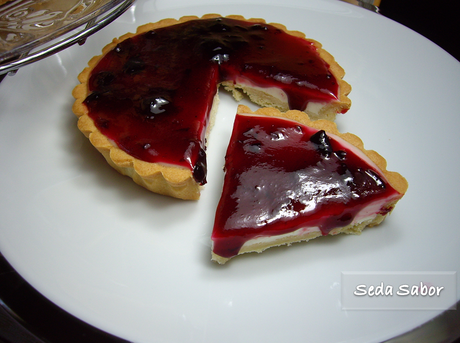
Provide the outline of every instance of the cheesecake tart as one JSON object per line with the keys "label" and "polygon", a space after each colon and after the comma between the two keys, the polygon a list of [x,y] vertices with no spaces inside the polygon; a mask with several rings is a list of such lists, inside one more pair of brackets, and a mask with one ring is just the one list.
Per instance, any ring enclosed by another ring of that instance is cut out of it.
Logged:
{"label": "cheesecake tart", "polygon": [[238,101],[246,95],[257,105],[275,107],[283,111],[297,109],[315,118],[334,119],[337,113],[345,113],[351,105],[348,95],[351,88],[343,79],[344,71],[319,43],[296,31],[289,31],[281,24],[268,24],[262,19],[246,19],[240,16],[223,17],[210,14],[202,17],[184,17],[179,20],[167,19],[141,26],[136,31],[115,39],[102,50],[102,54],[91,59],[79,77],[80,84],[72,91],[75,98],[73,111],[79,117],[78,127],[103,155],[110,165],[123,174],[129,176],[137,183],[154,192],[183,199],[199,199],[201,186],[206,183],[206,140],[217,110],[219,85],[231,92]]}
{"label": "cheesecake tart", "polygon": [[391,212],[408,188],[407,181],[399,173],[386,171],[386,160],[375,151],[365,150],[362,141],[351,133],[340,134],[334,122],[323,120],[312,121],[299,111],[289,111],[284,113],[272,108],[259,109],[255,112],[240,104],[225,159],[225,174],[223,190],[216,212],[212,236],[212,260],[223,264],[233,257],[248,252],[261,252],[270,247],[310,240],[320,236],[335,235],[340,233],[359,234],[364,228],[380,224]]}

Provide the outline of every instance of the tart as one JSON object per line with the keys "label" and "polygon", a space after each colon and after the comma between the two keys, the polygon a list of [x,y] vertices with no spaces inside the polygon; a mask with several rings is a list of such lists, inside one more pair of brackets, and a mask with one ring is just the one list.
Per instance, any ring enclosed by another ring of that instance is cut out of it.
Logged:
{"label": "tart", "polygon": [[72,109],[79,118],[78,127],[116,170],[131,177],[135,182],[154,192],[184,199],[199,199],[201,185],[206,184],[206,141],[218,103],[218,88],[220,84],[238,100],[245,94],[258,105],[276,107],[283,111],[291,109],[301,110],[316,118],[334,119],[337,113],[345,113],[352,104],[347,96],[351,88],[343,79],[344,71],[317,41],[306,39],[303,33],[288,30],[280,24],[267,24],[261,19],[245,19],[239,16],[207,15],[203,17],[184,17],[179,20],[169,19],[139,27],[136,33],[129,33],[113,41],[102,50],[102,54],[90,60],[87,67],[79,76],[80,83],[72,92],[76,100]]}
{"label": "tart", "polygon": [[261,252],[269,247],[310,240],[317,237],[342,233],[359,234],[364,228],[380,224],[391,212],[408,188],[407,181],[398,173],[386,171],[386,160],[374,151],[365,150],[362,142],[356,135],[340,133],[333,122],[324,120],[312,121],[299,111],[289,111],[284,113],[272,108],[264,108],[254,112],[240,104],[225,159],[225,175],[222,195],[217,208],[212,236],[212,259],[222,264],[235,256],[248,252]]}

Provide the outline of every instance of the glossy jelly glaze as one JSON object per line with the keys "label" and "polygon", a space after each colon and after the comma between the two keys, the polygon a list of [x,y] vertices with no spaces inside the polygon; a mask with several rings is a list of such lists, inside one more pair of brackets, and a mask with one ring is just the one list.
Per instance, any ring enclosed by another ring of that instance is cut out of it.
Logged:
{"label": "glossy jelly glaze", "polygon": [[328,101],[337,99],[338,83],[328,70],[329,66],[320,58],[316,48],[311,42],[292,36],[273,26],[225,18],[215,18],[190,21],[137,35],[123,41],[101,59],[92,71],[88,85],[90,93],[85,102],[91,117],[100,131],[130,155],[141,160],[182,166],[193,170],[195,180],[203,185],[206,181],[206,159],[204,137],[211,107],[218,83],[243,77],[260,87],[277,87],[286,92],[291,109],[304,110],[309,101]]}
{"label": "glossy jelly glaze", "polygon": [[[323,235],[327,235],[332,229],[346,226],[352,223],[357,214],[372,202],[398,197],[399,193],[389,184],[376,168],[356,154],[337,139],[330,137],[324,132],[282,118],[237,115],[230,144],[227,151],[225,185],[217,210],[212,238],[214,245],[213,250],[215,254],[227,258],[237,255],[240,249],[246,241],[257,237],[281,235],[306,227],[318,227]],[[384,207],[377,210],[383,215],[392,209]]]}

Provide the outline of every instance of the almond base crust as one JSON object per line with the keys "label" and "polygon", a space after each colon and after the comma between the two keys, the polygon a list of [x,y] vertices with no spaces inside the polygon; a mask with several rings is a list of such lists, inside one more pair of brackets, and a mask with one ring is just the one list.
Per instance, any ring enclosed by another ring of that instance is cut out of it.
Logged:
{"label": "almond base crust", "polygon": [[[319,130],[323,130],[329,133],[337,136],[356,147],[366,155],[377,167],[383,174],[389,183],[401,196],[397,199],[386,204],[385,208],[390,209],[385,215],[377,214],[375,218],[331,230],[328,235],[336,235],[342,233],[359,235],[364,228],[379,225],[390,214],[397,202],[401,199],[408,189],[408,182],[403,176],[396,172],[387,171],[387,162],[383,157],[373,150],[366,150],[361,139],[355,135],[350,133],[340,133],[335,123],[327,120],[321,120],[311,121],[303,112],[292,110],[284,113],[274,108],[263,108],[254,112],[244,105],[238,105],[238,114],[251,114],[275,117],[279,117],[289,119]],[[269,248],[301,242],[305,242],[323,235],[319,231],[303,233],[297,236],[282,235],[268,243],[245,244],[236,256],[246,253],[252,252],[256,252],[260,253]],[[225,258],[212,252],[212,260],[220,264],[224,264],[233,257],[229,258]]]}
{"label": "almond base crust", "polygon": [[[102,54],[94,57],[88,62],[88,67],[83,70],[78,77],[80,84],[75,87],[72,94],[75,100],[72,110],[78,117],[78,127],[113,168],[122,174],[130,177],[138,184],[153,192],[186,200],[197,200],[200,196],[200,186],[194,179],[191,170],[177,166],[145,162],[129,155],[119,148],[99,131],[88,114],[87,108],[83,103],[89,93],[87,82],[93,69],[104,56],[121,42],[136,35],[152,30],[173,25],[201,18],[194,16],[186,16],[179,19],[164,19],[158,22],[146,24],[139,27],[135,33],[128,33],[114,40],[102,49]],[[339,82],[339,99],[323,107],[319,114],[328,119],[334,119],[337,113],[344,112],[350,108],[351,102],[347,96],[351,90],[350,85],[343,80],[344,70],[337,64],[332,56],[324,50],[318,42],[308,39],[316,46],[321,57],[329,64],[331,72]],[[284,110],[288,104],[282,104],[271,98],[268,94],[264,94],[244,85],[226,83],[223,87],[232,92],[236,100],[240,100],[242,96],[241,90],[248,95],[252,101],[261,106],[273,106]],[[281,24],[272,23],[271,25],[283,30],[292,35],[306,39],[303,33],[296,31],[289,31]],[[207,14],[200,19],[207,19],[221,17],[217,14]],[[262,19],[248,19],[247,21],[258,23],[267,23]],[[216,95],[213,107],[214,115],[217,108],[218,97]],[[233,15],[226,17],[241,20],[247,20],[240,16]]]}

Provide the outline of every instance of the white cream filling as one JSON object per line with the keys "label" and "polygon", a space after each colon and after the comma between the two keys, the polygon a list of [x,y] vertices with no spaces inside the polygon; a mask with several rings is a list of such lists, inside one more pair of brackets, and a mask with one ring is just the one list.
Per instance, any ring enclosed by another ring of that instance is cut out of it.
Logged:
{"label": "white cream filling", "polygon": [[247,246],[251,246],[253,245],[260,244],[267,245],[275,242],[281,239],[286,239],[293,240],[297,237],[304,236],[309,233],[320,232],[320,229],[317,227],[304,227],[288,233],[280,235],[272,236],[262,236],[256,237],[245,242],[241,250]]}
{"label": "white cream filling", "polygon": [[365,221],[369,219],[373,219],[377,216],[384,206],[385,205],[390,203],[394,200],[395,200],[400,196],[397,194],[394,195],[371,203],[360,211],[356,215],[352,222],[352,224],[357,224]]}
{"label": "white cream filling", "polygon": [[[284,91],[277,87],[261,87],[256,85],[249,79],[239,76],[235,77],[235,87],[245,89],[250,89],[256,92],[260,92],[272,97],[276,99],[281,103],[286,104],[286,109],[288,106],[288,96]],[[305,112],[312,114],[319,115],[321,109],[325,107],[328,103],[320,102],[316,102],[310,101],[307,105]]]}
{"label": "white cream filling", "polygon": [[281,88],[273,87],[261,87],[254,84],[251,80],[241,77],[237,76],[235,80],[235,84],[239,86],[241,86],[253,89],[262,92],[271,96],[277,99],[281,102],[286,103],[288,102],[288,98],[285,92],[280,89]]}
{"label": "white cream filling", "polygon": [[[251,246],[258,245],[268,246],[281,240],[288,240],[293,242],[298,241],[301,237],[305,237],[307,234],[315,232],[320,232],[319,227],[315,226],[311,227],[304,227],[288,233],[280,235],[270,236],[262,236],[256,237],[245,242],[241,250],[243,250],[247,247]],[[384,205],[391,202],[392,198],[396,199],[398,195],[397,195],[373,202],[358,212],[353,220],[349,225],[356,225],[361,223],[370,222],[374,220],[377,216],[381,210]]]}
{"label": "white cream filling", "polygon": [[309,102],[306,107],[305,112],[312,114],[319,115],[320,111],[326,106],[326,103],[314,102]]}

